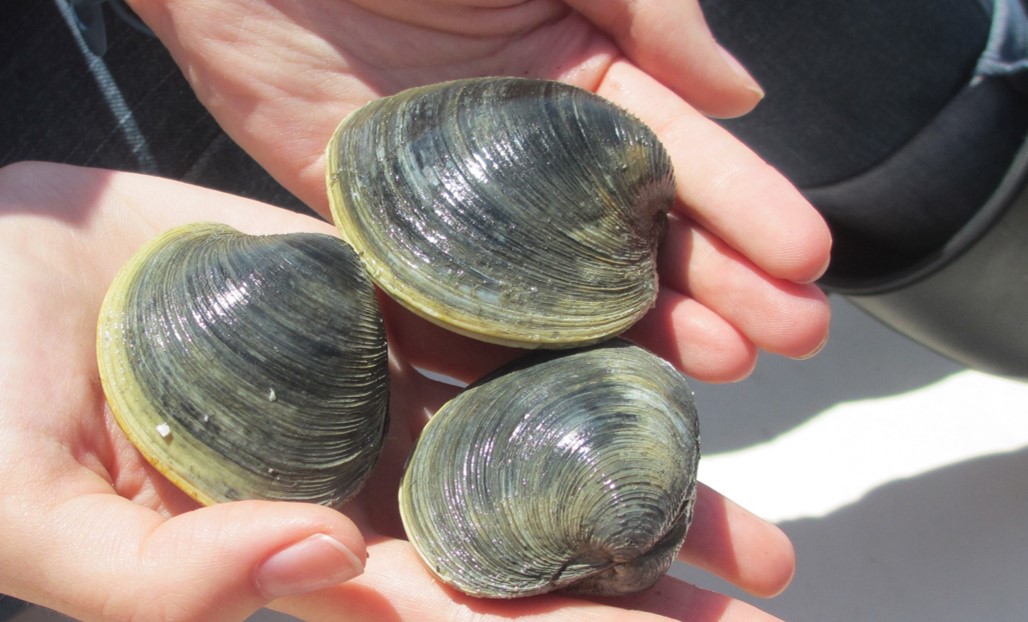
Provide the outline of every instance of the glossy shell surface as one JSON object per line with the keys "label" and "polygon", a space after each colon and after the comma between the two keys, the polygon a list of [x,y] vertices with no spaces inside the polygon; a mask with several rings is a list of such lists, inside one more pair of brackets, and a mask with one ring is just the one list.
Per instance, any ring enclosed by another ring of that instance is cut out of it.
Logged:
{"label": "glossy shell surface", "polygon": [[172,230],[143,247],[118,274],[104,302],[98,328],[98,357],[105,394],[117,421],[144,456],[179,487],[204,504],[250,498],[307,501],[337,506],[358,491],[376,460],[387,425],[388,370],[384,329],[372,287],[351,249],[339,239],[317,233],[251,237],[222,225],[198,224]]}
{"label": "glossy shell surface", "polygon": [[454,331],[491,342],[526,347],[566,347],[599,341],[623,331],[651,308],[657,292],[655,255],[675,192],[669,155],[649,128],[633,116],[595,94],[558,82],[510,78],[481,78],[420,87],[374,101],[346,117],[334,134],[327,151],[327,178],[333,215],[344,237],[357,249],[373,280],[392,297],[424,317]]}
{"label": "glossy shell surface", "polygon": [[400,489],[400,510],[409,539],[429,569],[444,582],[470,595],[500,598],[527,596],[561,589],[607,595],[646,590],[667,570],[682,545],[693,511],[699,450],[698,422],[690,390],[681,375],[666,362],[637,347],[616,341],[585,349],[536,354],[481,381],[450,401],[428,422],[409,460]]}

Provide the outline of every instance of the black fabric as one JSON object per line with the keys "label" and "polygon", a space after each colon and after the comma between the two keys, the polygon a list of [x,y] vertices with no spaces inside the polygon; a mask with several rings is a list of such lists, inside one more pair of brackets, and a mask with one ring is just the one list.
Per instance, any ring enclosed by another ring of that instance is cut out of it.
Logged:
{"label": "black fabric", "polygon": [[747,117],[723,121],[723,125],[793,181],[825,216],[834,235],[833,261],[824,283],[875,278],[921,261],[939,249],[977,212],[1006,172],[1028,126],[1028,100],[1001,78],[972,83],[975,67],[989,37],[992,3],[988,0],[891,0],[887,2],[826,2],[822,0],[702,0],[715,36],[749,68],[768,93],[766,99]]}
{"label": "black fabric", "polygon": [[848,179],[822,187],[804,189],[805,196],[830,218],[834,236],[833,266],[827,282],[831,284],[850,283],[894,272],[927,258],[937,251],[979,211],[999,184],[1028,133],[1028,99],[999,80],[985,80],[960,92],[947,106],[901,148],[874,167]]}
{"label": "black fabric", "polygon": [[[156,174],[257,199],[304,212],[306,207],[277,183],[224,134],[193,93],[161,43],[115,18],[107,5],[103,7],[106,14],[107,50],[101,59],[86,58],[53,0],[6,0],[0,4],[0,165],[22,160],[35,159]],[[126,107],[114,111],[97,82],[105,76]],[[91,72],[89,62],[103,63],[104,71]],[[130,126],[138,129],[138,134],[123,129]]]}
{"label": "black fabric", "polygon": [[744,64],[765,89],[767,97],[752,114],[723,124],[799,186],[819,186],[851,177],[878,163],[911,138],[966,85],[988,38],[991,11],[979,0],[891,0],[880,2],[806,0],[703,0],[701,4],[716,38]]}
{"label": "black fabric", "polygon": [[13,619],[14,617],[26,607],[26,603],[18,599],[0,594],[0,622],[2,622]]}

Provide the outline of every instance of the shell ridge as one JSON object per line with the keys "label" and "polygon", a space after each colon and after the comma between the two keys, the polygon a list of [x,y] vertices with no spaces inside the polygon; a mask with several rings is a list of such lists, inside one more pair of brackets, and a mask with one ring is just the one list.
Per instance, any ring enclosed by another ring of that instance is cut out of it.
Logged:
{"label": "shell ridge", "polygon": [[[656,201],[643,201],[652,194],[646,184],[670,186],[671,179],[648,180],[636,173],[622,184],[619,160],[645,160],[631,169],[646,170],[648,158],[661,161],[667,157],[645,126],[616,106],[586,91],[558,83],[523,79],[492,79],[448,82],[376,100],[341,124],[331,142],[332,162],[355,162],[363,152],[377,153],[359,174],[348,164],[329,176],[333,211],[344,236],[353,242],[378,285],[411,310],[456,332],[508,345],[560,347],[598,341],[621,332],[652,307],[656,296],[655,242],[632,240],[635,235],[647,235],[652,226],[640,230],[634,220],[659,218],[669,210],[673,187]],[[639,158],[626,152],[643,144]],[[645,218],[632,211],[647,211]]]}
{"label": "shell ridge", "polygon": [[[404,478],[437,482],[449,482],[444,502],[401,485],[401,513],[409,535],[420,555],[442,580],[470,593],[498,597],[529,595],[559,588],[614,593],[654,581],[666,570],[685,535],[695,491],[695,471],[698,459],[697,430],[691,394],[680,374],[645,351],[618,341],[585,349],[530,357],[483,379],[449,402],[430,420],[411,455]],[[469,517],[449,518],[447,512],[459,505]]]}
{"label": "shell ridge", "polygon": [[[220,225],[193,225],[170,231],[142,249],[109,293],[98,331],[101,368],[131,369],[132,382],[122,382],[109,372],[103,386],[119,422],[146,458],[188,493],[205,503],[240,498],[274,498],[306,500],[331,504],[351,495],[363,482],[377,456],[387,420],[387,358],[383,327],[370,281],[360,276],[362,269],[353,252],[341,240],[322,234],[290,234],[282,236],[246,236]],[[314,340],[306,335],[312,326],[323,334]],[[302,327],[296,320],[298,308],[307,315]],[[328,342],[342,335],[357,341]],[[352,303],[350,296],[363,297],[364,303]]]}

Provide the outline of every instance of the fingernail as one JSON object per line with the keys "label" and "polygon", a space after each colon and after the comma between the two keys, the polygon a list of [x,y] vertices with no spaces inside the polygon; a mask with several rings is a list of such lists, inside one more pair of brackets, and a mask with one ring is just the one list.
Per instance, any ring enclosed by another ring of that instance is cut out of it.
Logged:
{"label": "fingernail", "polygon": [[822,352],[827,345],[829,341],[830,337],[830,333],[826,333],[818,345],[810,352],[797,358],[800,360],[808,360],[816,356]]}
{"label": "fingernail", "polygon": [[270,599],[309,593],[347,581],[363,573],[364,565],[354,553],[337,540],[325,534],[316,534],[289,546],[271,555],[257,568],[256,583],[261,592]]}
{"label": "fingernail", "polygon": [[765,92],[759,84],[742,64],[742,63],[723,47],[718,44],[718,49],[725,61],[742,80],[746,89],[756,94],[762,100],[765,96]]}
{"label": "fingernail", "polygon": [[815,271],[811,277],[805,280],[798,280],[795,282],[802,284],[814,284],[823,277],[828,270],[831,264],[831,255],[829,254],[823,264]]}

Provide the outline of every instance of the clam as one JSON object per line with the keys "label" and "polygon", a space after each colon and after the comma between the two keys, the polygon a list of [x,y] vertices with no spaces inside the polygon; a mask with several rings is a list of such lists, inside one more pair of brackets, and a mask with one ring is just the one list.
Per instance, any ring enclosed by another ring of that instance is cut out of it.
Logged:
{"label": "clam", "polygon": [[308,233],[250,237],[223,225],[199,224],[171,230],[142,248],[117,276],[103,304],[98,329],[98,361],[105,394],[118,423],[149,462],[190,495],[204,503],[250,498],[307,501],[337,506],[355,493],[365,480],[379,453],[387,423],[387,353],[383,326],[374,292],[351,248],[333,236]]}
{"label": "clam", "polygon": [[393,298],[420,315],[451,330],[491,342],[526,347],[565,347],[600,341],[624,331],[652,306],[657,292],[655,256],[675,191],[670,157],[652,131],[632,115],[593,93],[558,82],[512,78],[486,78],[455,81],[411,89],[370,103],[343,119],[327,149],[327,179],[333,216],[343,236],[354,246],[373,280]]}
{"label": "clam", "polygon": [[399,494],[401,514],[409,539],[424,562],[442,581],[470,595],[499,598],[527,596],[560,589],[606,595],[634,592],[651,586],[674,560],[686,534],[693,511],[699,450],[698,425],[692,394],[682,376],[665,361],[640,348],[617,340],[588,348],[539,353],[481,380],[446,404],[429,421],[409,458]]}

